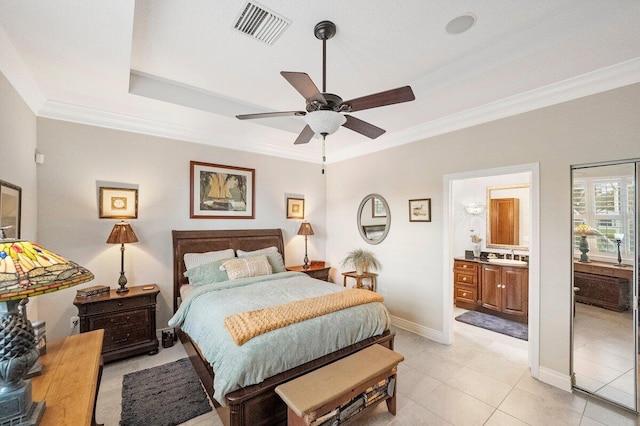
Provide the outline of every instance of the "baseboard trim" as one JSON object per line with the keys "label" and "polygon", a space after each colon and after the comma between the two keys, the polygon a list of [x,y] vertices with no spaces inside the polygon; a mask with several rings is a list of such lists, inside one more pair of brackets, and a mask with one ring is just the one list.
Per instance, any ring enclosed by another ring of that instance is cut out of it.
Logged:
{"label": "baseboard trim", "polygon": [[442,331],[435,330],[392,315],[390,316],[392,326],[394,326],[421,336],[437,342],[445,345],[445,337]]}
{"label": "baseboard trim", "polygon": [[539,371],[538,380],[564,390],[568,392],[572,392],[571,379],[569,375],[564,374],[557,371],[553,370],[540,366]]}

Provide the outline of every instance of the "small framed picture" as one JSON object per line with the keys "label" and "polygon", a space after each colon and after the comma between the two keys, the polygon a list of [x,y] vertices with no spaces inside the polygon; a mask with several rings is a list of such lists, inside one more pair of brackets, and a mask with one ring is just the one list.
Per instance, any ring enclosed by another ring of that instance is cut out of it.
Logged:
{"label": "small framed picture", "polygon": [[100,187],[99,194],[99,217],[112,219],[137,219],[138,215],[138,189],[120,188]]}
{"label": "small framed picture", "polygon": [[4,228],[5,238],[20,239],[21,219],[21,187],[9,183],[4,181],[0,180],[0,227]]}
{"label": "small framed picture", "polygon": [[287,219],[304,219],[304,199],[298,198],[287,198]]}
{"label": "small framed picture", "polygon": [[431,222],[431,201],[430,197],[425,199],[419,199],[409,200],[409,218],[410,222]]}
{"label": "small framed picture", "polygon": [[191,161],[190,166],[190,218],[217,219],[254,219],[255,215],[254,205],[255,189],[255,169]]}

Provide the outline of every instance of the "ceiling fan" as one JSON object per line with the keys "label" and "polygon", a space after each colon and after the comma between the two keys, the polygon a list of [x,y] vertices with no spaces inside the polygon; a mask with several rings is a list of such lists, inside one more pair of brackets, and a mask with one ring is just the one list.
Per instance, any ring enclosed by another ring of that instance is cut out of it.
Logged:
{"label": "ceiling fan", "polygon": [[410,86],[406,86],[358,98],[344,102],[340,96],[326,92],[326,41],[334,36],[336,32],[336,27],[334,23],[329,21],[322,21],[314,27],[314,36],[323,41],[323,71],[322,92],[320,92],[308,74],[300,72],[290,72],[282,71],[281,75],[306,99],[306,111],[289,111],[236,115],[239,120],[291,116],[303,116],[307,124],[293,144],[307,144],[316,133],[324,137],[335,132],[342,126],[368,137],[374,139],[385,133],[385,130],[345,113],[347,113],[410,101],[416,99]]}

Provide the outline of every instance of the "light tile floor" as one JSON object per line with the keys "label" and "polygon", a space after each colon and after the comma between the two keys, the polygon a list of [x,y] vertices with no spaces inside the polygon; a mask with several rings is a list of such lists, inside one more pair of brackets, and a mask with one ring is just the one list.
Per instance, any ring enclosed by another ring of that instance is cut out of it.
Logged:
{"label": "light tile floor", "polygon": [[[366,425],[477,425],[500,426],[535,425],[551,426],[562,425],[637,425],[638,417],[632,413],[579,393],[569,393],[538,381],[530,377],[527,366],[527,342],[454,321],[455,344],[450,346],[442,345],[401,329],[396,329],[395,350],[406,357],[399,367],[397,416],[389,415],[384,403],[356,423]],[[170,349],[163,349],[155,356],[142,356],[106,365],[99,394],[97,409],[97,421],[108,426],[118,425],[120,418],[122,376],[130,372],[163,364],[187,356],[179,343]],[[184,423],[189,426],[222,425],[214,411]]]}

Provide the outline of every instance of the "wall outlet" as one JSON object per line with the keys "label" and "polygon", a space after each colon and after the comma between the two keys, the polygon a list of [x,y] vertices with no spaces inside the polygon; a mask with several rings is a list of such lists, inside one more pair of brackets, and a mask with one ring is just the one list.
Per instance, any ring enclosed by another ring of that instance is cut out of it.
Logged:
{"label": "wall outlet", "polygon": [[70,318],[70,328],[72,332],[72,334],[79,325],[79,317],[77,316],[73,316],[71,317]]}

